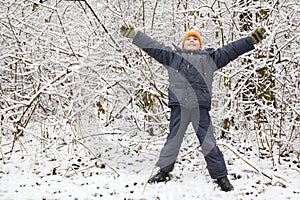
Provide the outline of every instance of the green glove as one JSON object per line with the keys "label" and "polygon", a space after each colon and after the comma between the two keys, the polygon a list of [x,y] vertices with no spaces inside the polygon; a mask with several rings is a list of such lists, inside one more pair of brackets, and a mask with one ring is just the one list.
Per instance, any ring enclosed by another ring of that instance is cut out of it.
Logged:
{"label": "green glove", "polygon": [[131,25],[128,26],[122,25],[120,29],[120,32],[122,36],[132,39],[135,37],[136,33],[133,26]]}
{"label": "green glove", "polygon": [[261,27],[256,29],[255,29],[253,33],[252,33],[250,37],[251,41],[252,44],[256,44],[260,42],[264,39],[266,38],[265,32],[266,32],[265,28]]}

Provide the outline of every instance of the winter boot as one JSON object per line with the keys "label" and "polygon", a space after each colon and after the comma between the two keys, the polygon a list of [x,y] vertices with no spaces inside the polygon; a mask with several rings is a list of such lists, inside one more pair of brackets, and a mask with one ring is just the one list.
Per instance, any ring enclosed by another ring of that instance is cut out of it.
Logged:
{"label": "winter boot", "polygon": [[150,178],[148,181],[149,184],[152,184],[160,182],[166,182],[170,180],[170,177],[169,172],[165,172],[161,170],[159,170],[157,174]]}
{"label": "winter boot", "polygon": [[234,188],[230,182],[229,181],[226,175],[225,177],[219,178],[217,180],[218,185],[221,187],[221,190],[226,191],[226,192],[234,190]]}

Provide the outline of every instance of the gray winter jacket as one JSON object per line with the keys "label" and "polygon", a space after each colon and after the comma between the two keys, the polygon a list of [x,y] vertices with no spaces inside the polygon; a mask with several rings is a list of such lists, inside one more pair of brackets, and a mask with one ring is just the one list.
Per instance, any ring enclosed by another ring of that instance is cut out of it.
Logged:
{"label": "gray winter jacket", "polygon": [[169,106],[178,105],[188,108],[194,108],[200,106],[211,110],[211,101],[212,89],[213,75],[215,71],[225,66],[239,56],[249,51],[254,49],[254,47],[250,40],[250,37],[246,37],[233,42],[221,48],[215,49],[210,48],[199,51],[189,51],[178,49],[175,51],[151,38],[143,33],[138,31],[133,40],[133,43],[166,67],[168,71],[169,79]]}

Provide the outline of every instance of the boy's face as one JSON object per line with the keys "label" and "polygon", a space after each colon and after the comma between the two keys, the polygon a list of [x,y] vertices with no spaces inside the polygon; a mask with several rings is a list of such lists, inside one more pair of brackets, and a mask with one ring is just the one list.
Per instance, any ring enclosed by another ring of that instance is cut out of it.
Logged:
{"label": "boy's face", "polygon": [[183,47],[184,50],[201,50],[200,42],[197,37],[193,36],[189,36],[184,42]]}

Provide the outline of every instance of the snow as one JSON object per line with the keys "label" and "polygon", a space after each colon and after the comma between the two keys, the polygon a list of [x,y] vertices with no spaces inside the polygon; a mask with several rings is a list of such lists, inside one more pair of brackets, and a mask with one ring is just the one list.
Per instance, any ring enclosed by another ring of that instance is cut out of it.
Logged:
{"label": "snow", "polygon": [[[299,0],[277,1],[273,4],[260,1],[183,1],[115,1],[105,1],[89,0],[84,2],[47,0],[40,3],[36,0],[24,1],[8,0],[0,2],[0,77],[0,199],[156,199],[275,199],[300,199],[300,153],[299,50]],[[167,98],[168,84],[167,71],[119,34],[119,28],[125,24],[130,24],[166,45],[179,44],[187,27],[199,30],[205,46],[217,48],[246,35],[257,27],[263,26],[267,29],[268,37],[252,51],[233,62],[217,73],[214,82],[212,118],[217,135],[224,134],[228,139],[218,140],[226,161],[230,179],[235,188],[233,192],[223,192],[209,176],[198,142],[192,130],[187,133],[170,182],[151,185],[147,184],[148,178],[159,169],[154,167],[167,132],[168,122]],[[84,3],[89,3],[97,16],[96,18]],[[103,105],[104,113],[97,108],[97,103]],[[77,122],[85,117],[92,121]],[[249,31],[243,30],[244,24]]]}
{"label": "snow", "polygon": [[[147,184],[148,178],[158,170],[154,165],[161,147],[164,141],[164,136],[148,136],[143,132],[138,133],[134,131],[125,133],[115,131],[114,134],[97,133],[88,135],[75,140],[70,137],[48,139],[52,146],[48,147],[48,151],[40,151],[45,145],[37,146],[37,139],[28,136],[21,139],[26,149],[17,144],[12,154],[6,154],[5,163],[0,166],[0,199],[97,199],[101,198],[108,199],[216,199],[300,199],[300,179],[299,166],[293,165],[289,162],[284,162],[280,165],[272,166],[271,160],[257,160],[257,156],[247,157],[248,161],[259,167],[262,172],[272,176],[272,180],[257,172],[251,167],[222,145],[219,145],[224,154],[229,173],[229,178],[236,189],[231,192],[223,192],[209,176],[203,157],[193,134],[188,132],[185,137],[177,163],[173,172],[171,181],[152,185]],[[3,154],[9,149],[2,146]]]}

